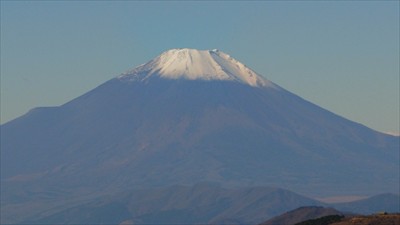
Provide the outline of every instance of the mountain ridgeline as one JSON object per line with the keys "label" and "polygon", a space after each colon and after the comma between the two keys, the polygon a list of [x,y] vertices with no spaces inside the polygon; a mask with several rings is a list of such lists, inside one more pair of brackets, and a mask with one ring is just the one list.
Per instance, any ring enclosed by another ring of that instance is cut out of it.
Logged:
{"label": "mountain ridgeline", "polygon": [[125,221],[137,224],[255,224],[266,219],[284,212],[288,209],[292,209],[305,205],[318,205],[322,203],[286,190],[276,188],[260,187],[233,189],[228,189],[203,183],[192,186],[185,186],[179,185],[163,188],[137,189],[110,196],[99,198],[84,204],[75,205],[59,212],[54,212],[47,216],[36,216],[36,220],[27,220],[23,223],[38,224],[52,224],[56,223],[69,224],[119,224]]}
{"label": "mountain ridgeline", "polygon": [[164,53],[149,62],[110,80],[81,96],[60,106],[36,108],[24,115],[1,126],[1,164],[2,206],[12,211],[13,204],[20,206],[32,200],[29,194],[33,190],[38,193],[54,190],[58,198],[80,197],[87,193],[98,195],[106,193],[115,193],[133,188],[159,187],[180,184],[191,185],[200,182],[215,182],[227,187],[263,185],[279,187],[314,196],[323,196],[346,194],[368,195],[399,191],[399,137],[383,134],[334,114],[309,102],[266,79],[223,52],[217,50],[205,51],[190,49],[174,49]]}

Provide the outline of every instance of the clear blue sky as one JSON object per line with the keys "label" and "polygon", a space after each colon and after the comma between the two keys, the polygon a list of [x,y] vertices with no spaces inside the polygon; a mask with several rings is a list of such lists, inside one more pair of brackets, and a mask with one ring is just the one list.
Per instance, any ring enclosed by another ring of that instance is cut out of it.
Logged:
{"label": "clear blue sky", "polygon": [[149,60],[164,51],[173,48],[219,49],[231,55],[268,79],[308,100],[340,115],[378,130],[399,132],[400,85],[399,76],[399,1],[319,1],[211,2],[193,1],[189,2],[93,1],[16,1],[1,1],[1,124],[25,113],[33,107],[61,105],[125,71]]}

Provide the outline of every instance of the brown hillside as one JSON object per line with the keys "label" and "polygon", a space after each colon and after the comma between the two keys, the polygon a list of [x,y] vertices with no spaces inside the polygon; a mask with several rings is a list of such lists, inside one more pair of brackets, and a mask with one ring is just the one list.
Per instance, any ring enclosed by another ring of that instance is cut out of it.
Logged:
{"label": "brown hillside", "polygon": [[361,216],[357,216],[343,219],[343,221],[337,222],[330,225],[400,225],[400,214],[389,214],[387,215],[379,215]]}
{"label": "brown hillside", "polygon": [[285,213],[279,216],[273,218],[261,224],[262,225],[291,225],[304,221],[318,218],[330,215],[342,215],[342,213],[332,208],[328,208],[315,206],[308,206],[306,207],[301,207],[291,211]]}

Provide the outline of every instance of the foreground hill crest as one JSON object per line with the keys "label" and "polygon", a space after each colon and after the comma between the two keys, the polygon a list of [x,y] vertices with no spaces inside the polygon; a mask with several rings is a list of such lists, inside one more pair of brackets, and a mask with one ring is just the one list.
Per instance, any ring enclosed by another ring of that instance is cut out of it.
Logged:
{"label": "foreground hill crest", "polygon": [[257,87],[263,87],[265,86],[278,88],[276,85],[262,77],[242,63],[236,60],[227,54],[216,49],[212,50],[202,50],[183,48],[185,49],[172,49],[165,52],[150,61],[120,75],[119,80],[135,81],[137,80],[142,81],[154,76],[169,79],[205,80],[218,80],[235,81]]}

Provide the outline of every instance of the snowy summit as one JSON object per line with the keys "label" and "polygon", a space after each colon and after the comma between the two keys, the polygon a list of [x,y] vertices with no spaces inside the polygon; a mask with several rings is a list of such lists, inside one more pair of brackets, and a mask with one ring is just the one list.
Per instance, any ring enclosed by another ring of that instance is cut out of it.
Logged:
{"label": "snowy summit", "polygon": [[152,76],[158,76],[162,78],[169,79],[207,80],[219,80],[236,81],[257,87],[268,86],[276,87],[276,85],[261,76],[240,62],[228,55],[218,50],[200,50],[183,48],[185,49],[173,49],[167,51],[145,64],[139,66],[134,69],[122,74],[118,78],[122,80],[136,81],[137,80],[142,81]]}

